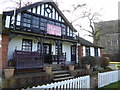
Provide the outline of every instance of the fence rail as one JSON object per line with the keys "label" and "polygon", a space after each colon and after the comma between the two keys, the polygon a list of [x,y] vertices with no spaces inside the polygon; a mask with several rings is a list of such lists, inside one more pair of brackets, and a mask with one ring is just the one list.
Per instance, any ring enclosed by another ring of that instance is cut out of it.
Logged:
{"label": "fence rail", "polygon": [[59,88],[60,89],[64,89],[77,88],[90,88],[90,76],[88,75],[89,76],[80,77],[73,79],[62,81],[49,84],[35,87],[32,88],[39,88],[43,90],[48,90],[46,89],[50,90]]}
{"label": "fence rail", "polygon": [[110,84],[116,82],[120,80],[119,73],[120,75],[120,70],[116,70],[118,71],[113,71],[101,73],[98,73],[98,88],[101,88],[102,87]]}

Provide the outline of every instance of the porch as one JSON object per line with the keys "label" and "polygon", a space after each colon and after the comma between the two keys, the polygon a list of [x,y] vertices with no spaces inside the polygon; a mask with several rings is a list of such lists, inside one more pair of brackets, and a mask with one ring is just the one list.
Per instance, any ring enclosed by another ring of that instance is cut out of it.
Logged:
{"label": "porch", "polygon": [[[12,57],[13,63],[13,67],[14,65],[15,69],[33,69],[37,68],[35,69],[39,68],[43,68],[45,65],[46,64],[53,65],[51,64],[55,65],[53,64],[58,64],[62,66],[72,65],[70,64],[75,65],[75,62],[73,61],[66,61],[66,53],[62,53],[61,55],[53,55],[53,53],[52,53],[48,56],[46,58],[46,55],[42,54],[38,51],[29,51],[15,50],[13,54],[13,59]],[[47,61],[44,60],[47,58]]]}

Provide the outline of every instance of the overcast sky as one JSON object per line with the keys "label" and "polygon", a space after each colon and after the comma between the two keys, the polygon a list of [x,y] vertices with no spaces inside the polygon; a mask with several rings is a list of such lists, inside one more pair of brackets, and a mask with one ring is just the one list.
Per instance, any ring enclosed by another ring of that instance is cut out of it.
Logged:
{"label": "overcast sky", "polygon": [[[89,7],[95,11],[97,11],[101,9],[102,7],[101,15],[102,13],[102,15],[101,19],[105,21],[108,20],[114,20],[118,18],[118,3],[120,0],[54,0],[52,1],[57,1],[61,4],[63,5],[59,8],[66,9],[68,9],[72,4],[77,3],[81,4],[86,3],[88,7]],[[0,5],[1,3],[0,8],[0,13],[3,13],[1,12],[7,8],[5,7],[9,7],[7,6],[11,7],[16,6],[10,3],[11,0],[0,0]],[[33,1],[31,2],[41,1],[39,0],[22,0],[25,1]],[[14,1],[18,1],[20,0],[16,0]]]}
{"label": "overcast sky", "polygon": [[[79,4],[77,3],[82,4],[86,3],[88,8],[90,8],[94,11],[96,12],[100,10],[101,8],[102,10],[100,11],[101,17],[99,18],[103,21],[116,20],[118,19],[118,3],[120,0],[52,0],[54,1],[58,1],[60,4],[59,8],[62,10],[71,8],[71,5],[76,4],[74,3]],[[7,6],[11,7],[15,7],[15,5],[9,1],[12,1],[10,0],[0,0],[0,5],[1,3],[0,8],[0,13],[2,13],[2,11],[5,11]],[[40,1],[42,0],[22,0],[25,1],[30,1],[35,2]],[[67,15],[68,17],[71,15]],[[81,36],[84,37],[84,35]],[[15,0],[18,1],[20,0]]]}

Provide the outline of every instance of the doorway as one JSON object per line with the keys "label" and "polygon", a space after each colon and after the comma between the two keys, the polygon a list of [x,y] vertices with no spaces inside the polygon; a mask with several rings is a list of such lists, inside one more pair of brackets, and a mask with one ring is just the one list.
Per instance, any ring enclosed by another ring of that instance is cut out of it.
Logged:
{"label": "doorway", "polygon": [[45,43],[43,44],[44,50],[44,62],[47,63],[51,63],[51,51],[52,45],[50,44]]}
{"label": "doorway", "polygon": [[43,57],[44,63],[51,63],[51,53],[52,45],[47,43],[44,43],[42,47],[41,48],[41,44],[39,42],[38,45],[38,50],[40,53],[44,53],[40,55],[44,56]]}
{"label": "doorway", "polygon": [[76,46],[74,45],[72,46],[71,47],[71,61],[75,63],[76,63]]}

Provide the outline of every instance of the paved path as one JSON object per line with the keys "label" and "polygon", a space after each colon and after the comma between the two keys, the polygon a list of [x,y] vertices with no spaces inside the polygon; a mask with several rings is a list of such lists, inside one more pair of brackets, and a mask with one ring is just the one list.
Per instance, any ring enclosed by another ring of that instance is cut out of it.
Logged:
{"label": "paved path", "polygon": [[91,88],[96,88],[97,84],[97,79],[96,78],[98,77],[94,76],[91,76],[90,79],[90,84]]}

